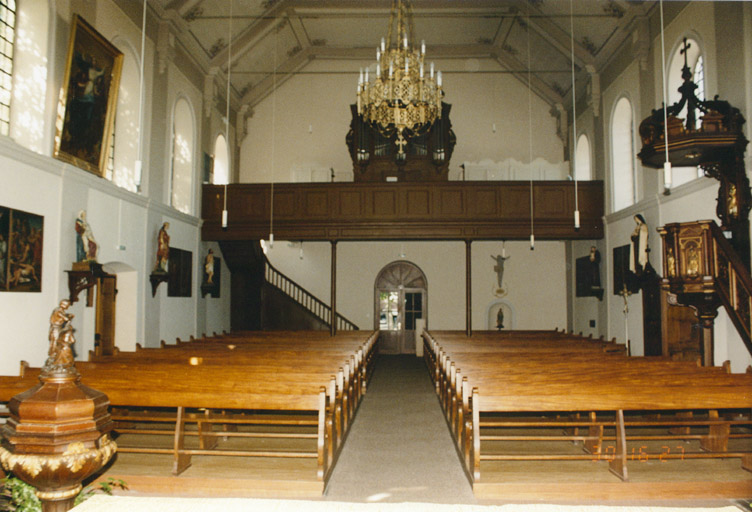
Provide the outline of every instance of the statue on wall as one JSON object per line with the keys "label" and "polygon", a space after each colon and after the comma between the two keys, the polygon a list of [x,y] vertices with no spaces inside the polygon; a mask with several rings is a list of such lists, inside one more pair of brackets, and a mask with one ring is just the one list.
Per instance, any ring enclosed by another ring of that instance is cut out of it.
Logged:
{"label": "statue on wall", "polygon": [[649,251],[648,244],[648,228],[644,217],[640,214],[635,214],[634,219],[636,226],[631,236],[632,243],[630,247],[630,251],[629,270],[636,275],[640,276],[646,268],[648,261],[648,255]]}
{"label": "statue on wall", "polygon": [[75,229],[77,234],[76,249],[76,262],[88,262],[97,260],[98,246],[91,229],[86,219],[86,211],[81,209],[75,222]]}
{"label": "statue on wall", "polygon": [[204,265],[205,278],[204,283],[208,285],[213,285],[214,269],[214,254],[212,249],[210,248],[205,258]]}
{"label": "statue on wall", "polygon": [[503,305],[501,305],[497,313],[497,324],[496,326],[498,330],[502,330],[504,327],[504,316]]}
{"label": "statue on wall", "polygon": [[158,233],[158,242],[156,262],[154,273],[167,273],[169,257],[170,245],[169,247],[170,238],[167,230],[170,226],[169,222],[164,222]]}

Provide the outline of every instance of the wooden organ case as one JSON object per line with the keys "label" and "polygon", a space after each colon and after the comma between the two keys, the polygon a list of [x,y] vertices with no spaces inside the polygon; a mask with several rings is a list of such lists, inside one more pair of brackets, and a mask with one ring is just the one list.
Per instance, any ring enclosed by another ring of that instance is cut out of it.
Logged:
{"label": "wooden organ case", "polygon": [[441,117],[437,119],[426,133],[409,137],[405,149],[404,159],[398,159],[398,148],[395,143],[397,135],[385,136],[375,127],[358,115],[356,105],[351,105],[352,119],[346,142],[353,164],[354,182],[382,182],[394,179],[398,181],[447,181],[449,164],[456,141],[449,117],[451,105],[443,102]]}

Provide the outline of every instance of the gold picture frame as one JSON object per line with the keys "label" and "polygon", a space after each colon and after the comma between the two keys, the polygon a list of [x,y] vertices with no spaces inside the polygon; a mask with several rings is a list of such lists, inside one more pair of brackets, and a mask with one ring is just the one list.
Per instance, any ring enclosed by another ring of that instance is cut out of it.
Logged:
{"label": "gold picture frame", "polygon": [[119,83],[122,68],[123,54],[80,16],[74,13],[72,20],[63,86],[59,103],[54,157],[101,176],[105,176],[116,109]]}

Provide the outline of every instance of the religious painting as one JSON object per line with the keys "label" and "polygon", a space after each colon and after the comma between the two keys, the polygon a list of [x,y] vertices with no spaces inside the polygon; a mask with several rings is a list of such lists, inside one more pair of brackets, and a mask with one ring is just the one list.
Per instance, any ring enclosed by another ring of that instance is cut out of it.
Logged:
{"label": "religious painting", "polygon": [[603,289],[601,285],[600,272],[600,253],[593,245],[588,256],[581,257],[576,259],[576,297],[587,297],[592,296],[596,297],[601,301],[603,297]]}
{"label": "religious painting", "polygon": [[69,42],[63,89],[58,110],[57,130],[55,144],[55,157],[101,176],[105,174],[117,102],[117,96],[123,57],[122,53],[78,15],[74,15]]}
{"label": "religious painting", "polygon": [[192,297],[192,252],[176,248],[170,248],[168,270],[168,297]]}
{"label": "religious painting", "polygon": [[639,292],[640,288],[639,281],[635,275],[630,269],[629,261],[631,256],[630,245],[619,246],[613,248],[613,284],[614,282],[613,295],[619,295],[630,294]]}
{"label": "religious painting", "polygon": [[0,206],[0,290],[5,291],[32,292],[41,292],[44,217],[29,213]]}
{"label": "religious painting", "polygon": [[221,259],[214,255],[213,249],[209,249],[204,260],[203,271],[203,276],[201,286],[202,297],[209,293],[212,298],[220,298]]}
{"label": "religious painting", "polygon": [[10,225],[10,214],[11,210],[9,208],[0,206],[0,290],[6,290],[8,281],[9,261],[8,255],[9,251],[9,237],[10,233],[9,229]]}

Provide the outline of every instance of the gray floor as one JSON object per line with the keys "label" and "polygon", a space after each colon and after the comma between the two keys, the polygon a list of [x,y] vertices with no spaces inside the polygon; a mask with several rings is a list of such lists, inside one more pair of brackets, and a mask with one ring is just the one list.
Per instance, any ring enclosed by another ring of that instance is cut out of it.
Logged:
{"label": "gray floor", "polygon": [[423,361],[415,356],[379,356],[374,374],[358,411],[331,477],[324,499],[340,501],[399,502],[419,502],[469,504],[477,503],[465,474]]}

